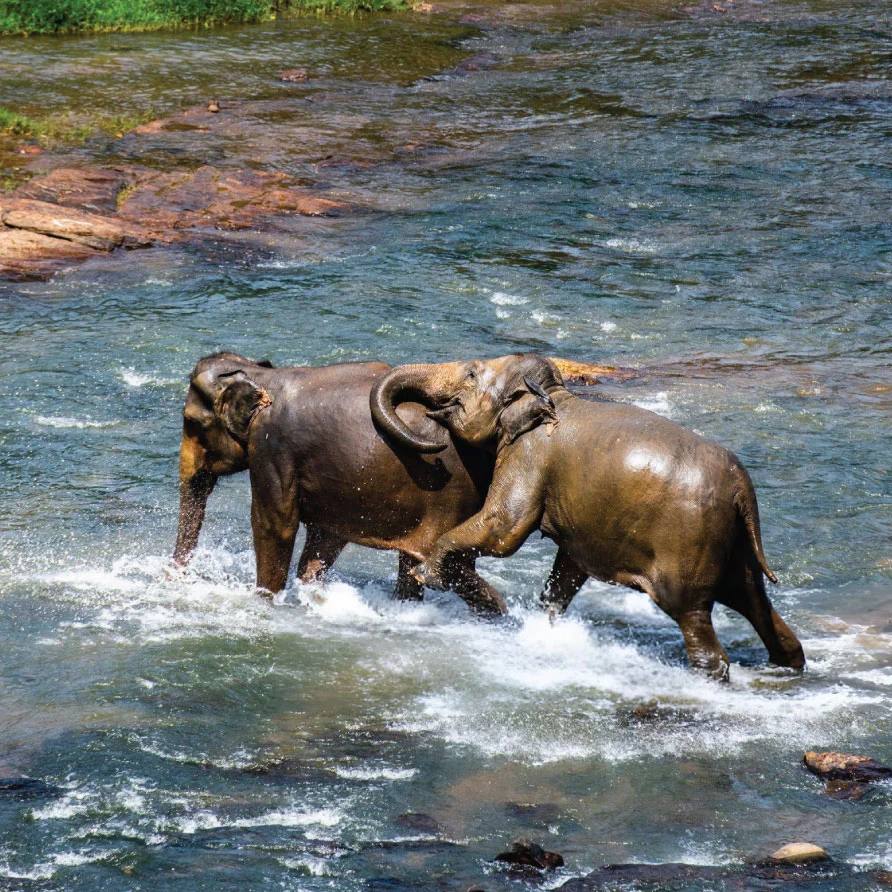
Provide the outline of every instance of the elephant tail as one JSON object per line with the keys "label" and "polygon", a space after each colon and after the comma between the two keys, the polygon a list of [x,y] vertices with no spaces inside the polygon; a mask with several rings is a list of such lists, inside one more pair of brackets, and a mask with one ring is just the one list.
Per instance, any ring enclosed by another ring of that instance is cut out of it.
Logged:
{"label": "elephant tail", "polygon": [[738,484],[734,500],[735,507],[746,528],[751,547],[758,563],[765,576],[773,583],[777,583],[778,579],[768,565],[762,546],[760,520],[755,491],[748,473],[742,465],[737,464],[735,468],[735,474]]}

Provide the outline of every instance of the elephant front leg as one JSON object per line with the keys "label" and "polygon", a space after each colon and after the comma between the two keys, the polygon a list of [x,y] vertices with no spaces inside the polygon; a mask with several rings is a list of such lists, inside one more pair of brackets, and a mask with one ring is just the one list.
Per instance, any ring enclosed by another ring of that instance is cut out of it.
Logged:
{"label": "elephant front leg", "polygon": [[462,598],[473,612],[489,616],[504,615],[508,613],[508,608],[500,592],[479,575],[475,568],[475,557],[471,555],[462,555],[444,568],[443,581]]}
{"label": "elephant front leg", "polygon": [[398,575],[392,598],[397,600],[418,601],[423,600],[423,586],[412,576],[412,569],[416,562],[415,558],[404,552],[399,552]]}
{"label": "elephant front leg", "polygon": [[548,611],[549,616],[554,617],[563,613],[588,577],[587,573],[580,568],[568,555],[563,549],[559,549],[551,572],[539,599],[542,606]]}
{"label": "elephant front leg", "polygon": [[296,504],[270,504],[260,497],[255,490],[252,499],[251,517],[256,559],[256,587],[262,593],[276,594],[284,589],[293,553],[295,540],[298,528],[298,513]]}
{"label": "elephant front leg", "polygon": [[347,541],[315,525],[306,527],[307,536],[305,545],[299,559],[296,573],[301,583],[308,584],[316,582],[321,582],[327,570],[331,567],[346,545]]}
{"label": "elephant front leg", "polygon": [[506,460],[500,457],[500,467],[491,485],[484,507],[469,520],[440,537],[435,544],[427,560],[412,571],[415,578],[423,584],[443,588],[448,584],[447,576],[450,565],[482,556],[506,557],[514,554],[540,522],[542,514],[540,476],[534,468],[524,467],[522,462]]}

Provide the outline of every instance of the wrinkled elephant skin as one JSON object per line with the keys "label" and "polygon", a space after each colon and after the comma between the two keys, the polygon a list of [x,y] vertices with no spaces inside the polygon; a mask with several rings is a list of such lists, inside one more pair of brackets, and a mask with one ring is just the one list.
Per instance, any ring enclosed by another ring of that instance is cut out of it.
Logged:
{"label": "wrinkled elephant skin", "polygon": [[497,454],[494,477],[482,511],[441,538],[415,576],[428,585],[444,585],[442,568],[457,557],[510,556],[536,528],[559,544],[558,556],[541,600],[553,613],[564,611],[588,576],[644,591],[681,627],[691,664],[722,680],[728,676],[728,658],[713,629],[711,614],[716,601],[746,616],[762,639],[774,664],[796,668],[805,666],[800,642],[774,610],[766,594],[763,575],[776,582],[763,554],[756,496],[747,470],[730,451],[658,415],[628,404],[580,399],[567,391],[555,365],[536,354],[516,354],[492,360],[397,367],[374,387],[370,407],[379,424],[408,448],[426,449],[433,445],[401,423],[394,406],[408,395],[432,405],[431,416],[449,428],[455,438]]}
{"label": "wrinkled elephant skin", "polygon": [[[368,409],[369,391],[391,368],[383,363],[353,363],[320,368],[274,368],[268,363],[254,363],[237,354],[223,353],[200,360],[192,374],[184,409],[180,464],[180,521],[173,562],[181,566],[188,561],[197,543],[209,496],[218,477],[249,470],[252,495],[251,515],[259,589],[274,593],[284,589],[300,521],[307,525],[307,541],[296,571],[303,582],[321,578],[347,542],[401,552],[397,596],[420,599],[421,587],[409,574],[410,567],[424,559],[439,536],[480,510],[492,475],[492,456],[452,442],[448,432],[426,417],[424,406],[408,403],[400,409],[404,422],[427,438],[438,438],[430,457],[393,445],[374,425]],[[505,613],[503,598],[474,571],[474,558],[446,561],[444,572],[451,585],[476,611]]]}

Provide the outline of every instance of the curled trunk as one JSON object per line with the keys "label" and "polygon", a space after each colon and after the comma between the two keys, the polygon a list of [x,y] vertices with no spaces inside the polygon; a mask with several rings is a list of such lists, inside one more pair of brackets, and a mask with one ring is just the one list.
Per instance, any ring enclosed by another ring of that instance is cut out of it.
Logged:
{"label": "curled trunk", "polygon": [[413,399],[428,404],[439,395],[432,386],[432,377],[437,365],[408,365],[395,368],[378,382],[373,388],[370,395],[370,406],[372,415],[376,423],[393,441],[416,452],[429,453],[440,452],[447,447],[448,441],[437,441],[427,440],[413,432],[398,415],[395,408],[396,402]]}

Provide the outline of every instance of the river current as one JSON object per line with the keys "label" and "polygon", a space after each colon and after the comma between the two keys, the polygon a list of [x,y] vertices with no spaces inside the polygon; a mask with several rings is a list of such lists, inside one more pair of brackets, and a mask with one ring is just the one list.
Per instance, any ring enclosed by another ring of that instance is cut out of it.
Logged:
{"label": "river current", "polygon": [[[160,116],[216,98],[257,103],[248,124],[205,138],[185,130],[146,139],[92,140],[84,158],[170,166],[250,166],[286,172],[368,209],[340,220],[294,220],[285,234],[219,235],[203,247],[128,252],[38,282],[0,285],[0,776],[39,779],[32,798],[0,797],[0,887],[31,889],[410,889],[525,888],[490,860],[520,834],[564,854],[566,865],[543,881],[548,889],[609,862],[725,864],[764,856],[788,841],[808,839],[856,866],[892,869],[892,787],[880,785],[864,801],[833,801],[799,763],[809,748],[863,753],[892,764],[892,481],[889,462],[892,340],[892,20],[887,3],[724,0],[685,8],[658,3],[520,4],[478,10],[484,21],[459,22],[464,10],[351,19],[311,18],[219,31],[0,41],[0,104],[23,112],[155,109]],[[396,555],[349,546],[322,591],[291,583],[275,608],[254,599],[246,475],[222,480],[213,496],[195,563],[182,579],[164,575],[176,531],[178,434],[187,376],[196,359],[221,348],[295,365],[366,359],[435,361],[524,350],[632,367],[638,378],[601,388],[718,439],[741,456],[756,483],[775,606],[803,641],[809,668],[801,675],[771,667],[752,628],[719,607],[715,624],[733,662],[728,686],[690,672],[678,628],[639,593],[590,582],[553,626],[535,605],[555,549],[536,534],[514,558],[479,562],[512,608],[505,622],[476,621],[452,593],[432,593],[418,606],[391,602]],[[312,74],[306,85],[280,85],[275,74],[300,65]]]}

